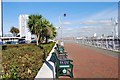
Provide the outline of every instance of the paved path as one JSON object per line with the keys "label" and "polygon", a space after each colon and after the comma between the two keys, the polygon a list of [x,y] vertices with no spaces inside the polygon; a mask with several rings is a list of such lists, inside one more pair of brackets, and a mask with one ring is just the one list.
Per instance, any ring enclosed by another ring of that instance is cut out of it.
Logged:
{"label": "paved path", "polygon": [[79,44],[80,45],[73,43],[65,43],[65,49],[68,53],[69,58],[73,60],[74,62],[73,61],[74,68],[73,73],[74,71],[74,77],[77,78],[118,78],[118,58],[103,54],[105,53],[101,51],[97,51],[88,47],[82,46]]}

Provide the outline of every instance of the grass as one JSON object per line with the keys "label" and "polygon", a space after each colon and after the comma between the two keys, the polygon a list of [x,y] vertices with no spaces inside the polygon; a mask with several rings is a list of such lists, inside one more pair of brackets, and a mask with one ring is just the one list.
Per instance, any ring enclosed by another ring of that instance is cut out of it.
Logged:
{"label": "grass", "polygon": [[11,45],[3,46],[2,55],[2,64],[3,68],[4,68],[2,72],[3,72],[2,78],[19,78],[17,79],[21,78],[24,79],[28,78],[30,79],[34,79],[37,73],[40,69],[43,63],[43,60],[46,59],[47,56],[51,50],[55,43],[51,42],[53,43],[43,44],[42,44],[38,46],[35,45],[37,44],[23,44]]}

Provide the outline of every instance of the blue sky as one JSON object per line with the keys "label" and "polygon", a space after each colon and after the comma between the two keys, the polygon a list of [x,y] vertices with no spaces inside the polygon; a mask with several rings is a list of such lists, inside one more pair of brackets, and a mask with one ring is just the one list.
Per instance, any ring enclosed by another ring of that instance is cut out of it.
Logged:
{"label": "blue sky", "polygon": [[118,2],[120,0],[3,0],[1,1],[8,2]]}
{"label": "blue sky", "polygon": [[[111,18],[117,18],[117,11],[118,7],[117,2],[3,2],[3,29],[4,33],[8,33],[11,27],[12,26],[19,27],[18,22],[18,18],[20,14],[40,14],[47,19],[52,23],[53,23],[56,28],[58,28],[60,25],[58,19],[58,18],[60,15],[63,23],[64,31],[65,32],[64,35],[67,36],[72,36],[74,35],[79,36],[76,34],[80,33],[80,31],[78,32],[77,31],[72,32],[73,30],[74,29],[79,29],[84,26],[85,27],[98,25],[98,24],[102,26],[103,23],[99,23],[101,22],[99,21],[108,23]],[[68,15],[65,17],[62,16],[64,15],[61,15],[65,13]],[[82,31],[81,31],[82,33],[84,32]],[[92,22],[93,24],[90,23]],[[72,31],[70,31],[71,29]],[[58,31],[59,33],[59,30]],[[70,34],[72,35],[69,35]]]}

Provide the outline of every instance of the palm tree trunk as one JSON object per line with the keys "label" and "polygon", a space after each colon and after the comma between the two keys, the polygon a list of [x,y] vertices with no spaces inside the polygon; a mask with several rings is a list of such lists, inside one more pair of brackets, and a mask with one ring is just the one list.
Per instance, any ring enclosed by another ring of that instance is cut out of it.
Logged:
{"label": "palm tree trunk", "polygon": [[15,31],[13,34],[14,38],[15,36]]}
{"label": "palm tree trunk", "polygon": [[41,36],[40,34],[38,42],[41,43]]}
{"label": "palm tree trunk", "polygon": [[39,45],[39,37],[41,36],[37,35],[37,45]]}
{"label": "palm tree trunk", "polygon": [[46,44],[48,41],[48,37],[46,35]]}

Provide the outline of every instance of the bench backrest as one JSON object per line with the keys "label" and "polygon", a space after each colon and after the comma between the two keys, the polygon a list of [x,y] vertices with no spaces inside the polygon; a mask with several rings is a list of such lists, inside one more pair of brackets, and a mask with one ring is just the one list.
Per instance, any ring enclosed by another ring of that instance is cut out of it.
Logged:
{"label": "bench backrest", "polygon": [[59,64],[59,60],[57,55],[54,51],[52,54],[52,55],[54,58],[55,62],[58,67]]}
{"label": "bench backrest", "polygon": [[53,56],[55,61],[54,61],[57,67],[58,66],[62,64],[63,65],[70,64],[70,60],[69,59],[65,59],[59,60],[59,59],[56,53],[54,52],[53,51],[52,56]]}

